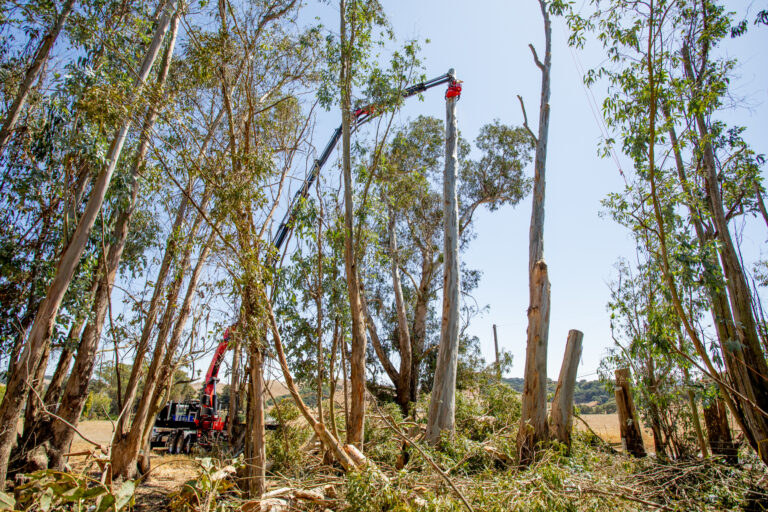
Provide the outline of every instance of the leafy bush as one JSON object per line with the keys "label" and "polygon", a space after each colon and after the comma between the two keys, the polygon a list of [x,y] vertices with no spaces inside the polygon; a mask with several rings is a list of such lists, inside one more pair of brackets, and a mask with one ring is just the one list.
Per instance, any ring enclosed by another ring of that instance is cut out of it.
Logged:
{"label": "leafy bush", "polygon": [[266,436],[266,458],[273,463],[272,471],[288,474],[293,474],[304,471],[306,467],[306,454],[301,449],[303,445],[312,436],[312,431],[306,423],[299,419],[300,413],[290,397],[278,401],[270,413],[279,422],[276,430],[268,432]]}
{"label": "leafy bush", "polygon": [[[389,466],[395,466],[397,460],[401,453],[402,441],[396,437],[383,420],[379,419],[377,415],[366,414],[366,419],[364,443],[366,447],[366,456],[373,460],[376,464],[385,464]],[[404,420],[400,409],[395,403],[387,403],[379,406],[383,414],[389,417],[390,422],[400,423]]]}
{"label": "leafy bush", "polygon": [[97,479],[90,478],[84,474],[77,474],[61,472],[52,470],[43,470],[26,475],[28,482],[15,488],[15,499],[0,492],[0,509],[4,509],[8,504],[10,509],[38,510],[44,512],[51,510],[92,510],[96,512],[118,512],[128,508],[133,502],[136,483],[130,480],[123,482],[119,488],[114,489]]}
{"label": "leafy bush", "polygon": [[209,457],[198,459],[200,471],[198,478],[186,481],[180,491],[172,494],[169,509],[173,511],[185,512],[199,511],[204,504],[205,510],[226,510],[224,495],[235,490],[235,485],[231,478],[242,465],[242,456],[237,459],[230,465],[226,465],[223,461]]}
{"label": "leafy bush", "polygon": [[348,474],[345,498],[347,503],[346,512],[408,512],[411,508],[403,508],[403,501],[401,496],[392,486],[384,484],[376,471],[366,470]]}

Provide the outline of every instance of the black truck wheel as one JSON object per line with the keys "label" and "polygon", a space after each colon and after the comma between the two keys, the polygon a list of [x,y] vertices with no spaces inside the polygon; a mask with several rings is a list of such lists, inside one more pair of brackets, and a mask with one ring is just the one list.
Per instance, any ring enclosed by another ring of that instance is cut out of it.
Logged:
{"label": "black truck wheel", "polygon": [[182,430],[177,430],[173,436],[172,451],[170,449],[169,452],[173,454],[178,454],[182,453],[182,449],[184,440],[184,434]]}
{"label": "black truck wheel", "polygon": [[190,455],[193,442],[193,435],[191,434],[186,436],[185,435],[184,439],[181,453],[188,454]]}

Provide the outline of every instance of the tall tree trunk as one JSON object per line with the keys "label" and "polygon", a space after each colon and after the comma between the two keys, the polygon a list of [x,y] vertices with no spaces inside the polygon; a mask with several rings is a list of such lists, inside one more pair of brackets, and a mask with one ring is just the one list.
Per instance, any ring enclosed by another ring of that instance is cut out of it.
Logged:
{"label": "tall tree trunk", "polygon": [[458,210],[456,183],[458,168],[457,143],[458,132],[456,114],[456,104],[459,97],[446,97],[446,122],[445,163],[443,187],[444,255],[443,288],[443,308],[441,326],[441,335],[432,393],[429,406],[426,436],[428,441],[435,445],[439,440],[441,433],[445,431],[453,435],[455,427],[455,405],[456,377],[459,347],[459,318],[460,298]]}
{"label": "tall tree trunk", "polygon": [[546,399],[547,353],[549,326],[549,284],[547,268],[544,259],[544,235],[546,171],[546,163],[550,109],[551,25],[545,0],[538,0],[544,21],[545,43],[544,63],[540,61],[533,46],[529,45],[535,61],[541,72],[541,82],[538,135],[536,139],[535,163],[532,210],[529,237],[529,298],[526,361],[524,379],[524,390],[522,400],[522,414],[517,443],[517,450],[520,464],[527,465],[533,461],[537,443],[547,439],[549,434],[546,418]]}
{"label": "tall tree trunk", "polygon": [[[733,399],[741,404],[742,422],[746,428],[745,435],[753,449],[758,453],[764,463],[768,465],[768,417],[756,408],[768,411],[768,364],[763,353],[752,306],[752,294],[731,236],[723,205],[715,156],[711,141],[712,135],[701,111],[692,112],[699,135],[709,209],[715,226],[719,252],[732,311],[737,343],[729,342],[723,346],[726,362],[730,359],[732,363],[728,367],[728,373],[736,388],[747,400],[738,396]],[[698,78],[694,74],[689,51],[686,47],[683,52],[683,61],[686,75],[698,85]]]}
{"label": "tall tree trunk", "polygon": [[[0,487],[4,488],[10,453],[16,437],[17,423],[30,373],[38,362],[44,348],[45,341],[50,335],[61,304],[89,238],[91,230],[99,213],[132,121],[132,115],[127,115],[115,133],[106,158],[106,165],[99,173],[91,190],[88,202],[71,240],[58,262],[54,278],[39,309],[14,374],[10,376],[3,401],[0,407],[0,422],[8,427],[0,433]],[[133,91],[127,103],[130,107],[136,104],[156,58],[169,26],[171,15],[166,10],[158,24],[153,38],[135,82]],[[175,1],[171,0],[171,9],[175,8]]]}
{"label": "tall tree trunk", "polygon": [[340,0],[341,69],[340,74],[342,122],[342,161],[344,188],[344,219],[345,231],[344,252],[347,287],[350,306],[352,345],[350,355],[350,383],[351,389],[349,419],[347,426],[347,443],[356,445],[362,450],[365,413],[365,358],[367,342],[365,320],[362,309],[358,271],[354,243],[354,229],[353,225],[354,213],[352,176],[350,146],[351,142],[351,69],[352,59],[350,41],[347,36],[346,17],[347,13],[346,0]]}
{"label": "tall tree trunk", "polygon": [[54,25],[47,34],[43,37],[31,64],[27,71],[14,100],[6,114],[0,132],[0,157],[3,154],[29,94],[43,67],[48,60],[50,51],[67,20],[75,4],[75,0],[67,0],[62,7]]}

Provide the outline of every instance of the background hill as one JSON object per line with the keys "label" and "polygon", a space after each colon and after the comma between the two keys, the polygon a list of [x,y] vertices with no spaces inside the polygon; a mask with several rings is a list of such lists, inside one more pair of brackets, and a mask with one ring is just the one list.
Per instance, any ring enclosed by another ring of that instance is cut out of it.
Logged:
{"label": "background hill", "polygon": [[[612,393],[607,389],[605,384],[598,380],[581,380],[576,383],[574,398],[574,402],[579,408],[581,413],[588,414],[612,413],[616,412],[616,408],[615,399]],[[514,377],[512,378],[503,378],[502,381],[518,392],[522,392],[523,388],[523,378]],[[554,394],[556,386],[556,381],[547,378],[547,392],[549,396]]]}

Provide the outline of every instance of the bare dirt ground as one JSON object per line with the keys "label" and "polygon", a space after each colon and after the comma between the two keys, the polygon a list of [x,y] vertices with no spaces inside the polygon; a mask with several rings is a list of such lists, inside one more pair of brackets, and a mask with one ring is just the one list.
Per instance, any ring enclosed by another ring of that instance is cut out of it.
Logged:
{"label": "bare dirt ground", "polygon": [[151,459],[151,469],[145,480],[138,488],[136,492],[136,500],[137,506],[133,509],[137,512],[152,512],[165,509],[169,502],[172,494],[180,491],[185,482],[198,477],[198,465],[194,458],[183,455],[153,455]]}
{"label": "bare dirt ground", "polygon": [[[181,455],[167,455],[159,453],[153,453],[151,459],[151,467],[150,472],[137,490],[136,500],[137,504],[135,511],[140,512],[152,512],[165,509],[172,494],[179,491],[185,482],[196,477],[198,473],[198,462],[192,457]],[[114,430],[113,422],[105,420],[81,421],[78,426],[78,430],[91,441],[106,447],[111,442]],[[94,449],[94,445],[76,435],[71,448],[71,453],[77,453],[90,451]],[[70,457],[70,463],[75,467],[85,462],[86,455]]]}

